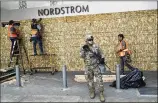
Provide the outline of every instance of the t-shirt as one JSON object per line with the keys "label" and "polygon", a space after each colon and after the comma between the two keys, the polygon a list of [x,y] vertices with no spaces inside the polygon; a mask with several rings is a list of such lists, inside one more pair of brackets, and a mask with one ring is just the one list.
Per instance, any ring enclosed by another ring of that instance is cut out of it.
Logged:
{"label": "t-shirt", "polygon": [[[37,29],[39,34],[39,31],[40,33],[41,28],[40,24],[32,24],[31,27],[33,29]],[[32,37],[37,37],[37,35],[32,35]]]}
{"label": "t-shirt", "polygon": [[126,42],[124,41],[122,41],[122,46],[126,48]]}

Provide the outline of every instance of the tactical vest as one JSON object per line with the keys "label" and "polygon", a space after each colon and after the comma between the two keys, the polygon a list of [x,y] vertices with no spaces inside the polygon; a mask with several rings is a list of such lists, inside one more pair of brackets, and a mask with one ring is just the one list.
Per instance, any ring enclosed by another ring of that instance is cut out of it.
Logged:
{"label": "tactical vest", "polygon": [[85,59],[84,60],[84,61],[86,65],[87,66],[91,66],[98,65],[99,64],[99,60],[97,56],[94,54],[90,54],[90,52],[87,52],[86,55]]}

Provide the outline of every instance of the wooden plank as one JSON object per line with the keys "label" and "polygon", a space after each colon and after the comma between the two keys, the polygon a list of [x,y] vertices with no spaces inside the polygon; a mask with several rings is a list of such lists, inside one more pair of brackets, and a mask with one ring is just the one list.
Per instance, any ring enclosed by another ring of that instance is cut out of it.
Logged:
{"label": "wooden plank", "polygon": [[30,69],[50,69],[48,68],[52,69],[51,68],[53,69],[55,67],[34,67]]}
{"label": "wooden plank", "polygon": [[28,55],[31,56],[55,56],[57,54],[38,54],[36,55]]}
{"label": "wooden plank", "polygon": [[[112,81],[116,80],[116,75],[102,75],[103,82],[114,82]],[[85,78],[85,75],[75,75],[74,81],[75,80],[77,82],[87,82]],[[94,76],[94,82],[96,82],[96,78]],[[124,76],[126,75],[120,75],[120,78]]]}
{"label": "wooden plank", "polygon": [[7,71],[15,69],[14,67],[10,67],[7,69],[0,69],[0,72],[7,72]]}
{"label": "wooden plank", "polygon": [[0,79],[6,77],[10,76],[14,74],[16,74],[16,72],[12,72],[14,73],[10,73],[6,75],[0,77]]}
{"label": "wooden plank", "polygon": [[116,73],[116,71],[111,71],[111,73]]}
{"label": "wooden plank", "polygon": [[0,82],[1,83],[2,83],[12,80],[16,78],[15,76],[11,77],[10,77],[1,81]]}

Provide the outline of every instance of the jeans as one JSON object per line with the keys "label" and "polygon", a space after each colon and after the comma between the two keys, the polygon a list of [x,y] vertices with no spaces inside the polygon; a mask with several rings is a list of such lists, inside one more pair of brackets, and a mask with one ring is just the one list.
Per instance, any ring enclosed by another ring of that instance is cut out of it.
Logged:
{"label": "jeans", "polygon": [[43,54],[43,49],[42,40],[38,37],[31,37],[31,38],[33,42],[34,55],[38,55],[37,54],[36,46],[38,42],[39,45],[40,53]]}
{"label": "jeans", "polygon": [[120,57],[121,70],[121,74],[124,74],[124,65],[128,67],[129,69],[133,71],[134,70],[134,66],[133,68],[130,64],[127,63],[126,58],[127,57],[124,56]]}

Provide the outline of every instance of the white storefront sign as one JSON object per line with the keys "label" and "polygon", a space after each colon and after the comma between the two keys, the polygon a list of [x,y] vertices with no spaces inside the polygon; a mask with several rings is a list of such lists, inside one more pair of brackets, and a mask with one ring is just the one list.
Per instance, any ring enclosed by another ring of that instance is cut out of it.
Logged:
{"label": "white storefront sign", "polygon": [[56,6],[43,7],[35,8],[20,9],[12,10],[7,11],[2,13],[1,17],[1,21],[18,20],[23,20],[35,18],[51,18],[56,17],[73,16],[81,15],[96,14],[105,13],[122,12],[133,11],[144,10],[148,10],[157,9],[157,2],[155,1],[97,1],[99,2],[95,1],[97,2],[87,2],[79,4],[60,5]]}

